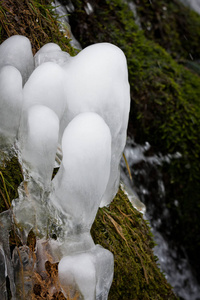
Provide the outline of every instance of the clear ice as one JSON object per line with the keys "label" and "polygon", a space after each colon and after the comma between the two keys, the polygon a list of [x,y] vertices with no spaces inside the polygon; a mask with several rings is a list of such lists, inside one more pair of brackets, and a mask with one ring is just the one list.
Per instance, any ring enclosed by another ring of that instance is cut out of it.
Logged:
{"label": "clear ice", "polygon": [[35,54],[34,59],[35,63],[35,67],[37,67],[45,62],[54,62],[61,66],[69,59],[70,55],[67,53],[61,50],[61,49],[57,44],[53,43],[48,43],[45,45]]}
{"label": "clear ice", "polygon": [[[109,205],[117,192],[119,185],[119,165],[126,141],[126,135],[130,105],[130,96],[126,58],[120,48],[108,43],[104,43],[92,45],[86,48],[74,57],[61,50],[59,46],[53,43],[45,44],[33,57],[30,42],[27,38],[20,36],[12,36],[0,45],[0,138],[8,143],[9,138],[14,143],[23,172],[24,180],[18,188],[19,198],[12,200],[12,209],[8,213],[13,216],[9,226],[14,222],[18,235],[21,239],[23,246],[14,250],[11,258],[8,239],[9,229],[6,229],[6,240],[2,235],[0,230],[0,262],[3,272],[0,277],[0,283],[2,287],[2,299],[7,298],[5,280],[9,277],[13,299],[19,298],[20,286],[24,283],[24,295],[29,298],[32,287],[29,277],[19,278],[22,269],[26,275],[32,267],[32,261],[29,257],[29,250],[26,245],[28,233],[32,230],[37,237],[36,248],[36,263],[33,269],[41,275],[45,270],[45,264],[49,259],[53,263],[59,262],[58,273],[60,285],[64,295],[73,295],[78,291],[81,295],[79,299],[88,300],[106,300],[112,283],[114,268],[114,261],[113,254],[99,245],[95,245],[90,234],[90,230],[95,218],[99,206]],[[58,168],[57,174],[52,178],[55,165],[55,161]]]}

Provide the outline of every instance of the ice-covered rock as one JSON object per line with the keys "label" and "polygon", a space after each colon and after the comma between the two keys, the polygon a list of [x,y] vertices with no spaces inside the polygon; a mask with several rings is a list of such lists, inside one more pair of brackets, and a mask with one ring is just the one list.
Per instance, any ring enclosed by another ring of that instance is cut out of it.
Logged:
{"label": "ice-covered rock", "polygon": [[23,80],[23,84],[25,83],[34,69],[34,62],[30,40],[24,36],[18,35],[13,35],[3,42],[0,46],[0,68],[1,68],[6,65],[11,65],[18,69],[20,72],[22,76]]}
{"label": "ice-covered rock", "polygon": [[34,59],[35,63],[35,67],[37,67],[43,63],[46,62],[54,62],[62,66],[65,62],[66,63],[70,56],[67,52],[62,51],[60,47],[57,44],[53,43],[47,43],[35,54]]}
{"label": "ice-covered rock", "polygon": [[109,181],[101,205],[102,206],[109,204],[117,192],[119,184],[119,164],[126,141],[126,135],[128,120],[130,105],[130,95],[128,79],[128,75],[126,59],[123,52],[117,47],[108,43],[100,43],[88,47],[83,50],[75,57],[71,57],[66,63],[63,68],[65,72],[65,91],[67,106],[61,122],[61,135],[67,125],[74,117],[80,113],[89,111],[98,113],[102,117],[109,127],[112,135],[112,147],[111,170]]}
{"label": "ice-covered rock", "polygon": [[13,143],[17,135],[20,122],[22,107],[23,98],[22,95],[22,78],[20,73],[15,67],[10,65],[5,65],[0,70],[0,137],[1,137],[0,141],[0,145],[6,144]]}
{"label": "ice-covered rock", "polygon": [[101,117],[95,113],[81,113],[73,119],[67,126],[63,135],[62,144],[63,158],[61,166],[53,181],[53,188],[54,190],[51,196],[52,203],[66,214],[71,216],[75,225],[89,230],[93,222],[100,203],[108,182],[110,171],[111,145],[111,137],[109,128]]}
{"label": "ice-covered rock", "polygon": [[59,120],[55,112],[46,106],[40,105],[32,105],[24,114],[22,123],[20,127],[20,146],[22,161],[29,172],[29,176],[33,177],[36,181],[43,185],[43,188],[46,189],[50,186],[54,165],[57,147],[59,131]]}

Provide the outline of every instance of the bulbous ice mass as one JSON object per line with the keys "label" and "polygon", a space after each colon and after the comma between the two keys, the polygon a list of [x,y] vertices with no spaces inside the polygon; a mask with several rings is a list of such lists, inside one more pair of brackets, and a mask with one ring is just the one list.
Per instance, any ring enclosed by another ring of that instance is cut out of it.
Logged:
{"label": "bulbous ice mass", "polygon": [[91,111],[98,113],[106,122],[110,129],[112,137],[112,149],[111,170],[110,177],[106,191],[102,200],[101,206],[109,204],[112,200],[118,189],[119,183],[119,164],[125,144],[126,139],[126,135],[130,105],[130,90],[128,80],[128,75],[126,59],[123,52],[117,47],[108,43],[100,43],[88,47],[81,51],[77,56],[73,57],[64,65],[65,75],[65,90],[67,106],[65,113],[61,122],[61,133],[70,121],[77,115],[82,112]]}
{"label": "bulbous ice mass", "polygon": [[83,253],[77,254],[70,256],[66,256],[59,261],[58,270],[59,281],[63,292],[66,298],[70,297],[71,300],[75,295],[77,288],[83,297],[84,300],[96,300],[95,294],[96,280],[96,272],[94,264],[91,255],[87,253]]}
{"label": "bulbous ice mass", "polygon": [[20,120],[22,108],[22,100],[23,102],[22,93],[22,78],[21,74],[14,66],[6,65],[0,69],[0,133],[4,138],[8,140],[12,143],[16,137],[18,131]]}
{"label": "bulbous ice mass", "polygon": [[23,111],[25,111],[33,105],[44,105],[48,107],[54,111],[57,115],[60,120],[62,117],[66,106],[64,97],[63,72],[62,68],[55,63],[51,62],[48,62],[41,65],[37,68],[34,71],[25,85],[23,91],[24,100]]}
{"label": "bulbous ice mass", "polygon": [[90,229],[93,222],[101,200],[106,188],[110,172],[111,144],[111,137],[109,128],[101,117],[95,113],[90,112],[80,114],[73,119],[68,125],[65,130],[62,141],[63,160],[59,171],[53,180],[54,192],[51,196],[51,201],[65,213],[69,214],[73,219],[74,224],[80,225],[87,230]]}
{"label": "bulbous ice mass", "polygon": [[59,120],[56,114],[52,110],[47,107],[40,105],[34,105],[27,111],[20,126],[20,146],[21,150],[22,160],[28,170],[30,175],[37,181],[39,180],[43,184],[44,188],[48,188],[50,184],[53,171],[56,152],[59,132]]}
{"label": "bulbous ice mass", "polygon": [[18,35],[14,35],[9,38],[3,42],[0,46],[0,68],[4,66],[5,65],[11,65],[18,69],[20,72],[22,76],[23,80],[23,84],[25,83],[34,69],[34,62],[30,40],[24,36]]}
{"label": "bulbous ice mass", "polygon": [[34,57],[35,63],[35,67],[37,67],[43,63],[46,62],[50,62],[48,61],[54,62],[60,65],[62,65],[69,59],[70,55],[66,52],[62,51],[60,47],[57,44],[53,43],[47,43],[36,53]]}
{"label": "bulbous ice mass", "polygon": [[[66,256],[61,259],[58,268],[58,274],[60,283],[65,296],[69,296],[73,297],[76,290],[78,288],[82,295],[84,300],[93,300],[98,299],[107,300],[110,287],[112,283],[114,270],[114,258],[112,253],[99,245],[96,245],[87,251]],[[68,294],[70,289],[71,295]]]}

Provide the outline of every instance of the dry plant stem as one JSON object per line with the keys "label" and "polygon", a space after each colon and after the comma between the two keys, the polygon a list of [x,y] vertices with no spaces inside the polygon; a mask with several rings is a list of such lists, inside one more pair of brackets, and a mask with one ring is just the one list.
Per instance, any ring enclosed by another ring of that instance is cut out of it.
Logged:
{"label": "dry plant stem", "polygon": [[10,198],[6,187],[6,186],[4,178],[2,173],[0,170],[0,175],[2,179],[4,188],[6,193],[7,198],[9,206],[10,208],[11,204]]}
{"label": "dry plant stem", "polygon": [[127,168],[130,179],[132,182],[132,177],[130,169],[128,162],[124,153],[123,152],[123,157]]}

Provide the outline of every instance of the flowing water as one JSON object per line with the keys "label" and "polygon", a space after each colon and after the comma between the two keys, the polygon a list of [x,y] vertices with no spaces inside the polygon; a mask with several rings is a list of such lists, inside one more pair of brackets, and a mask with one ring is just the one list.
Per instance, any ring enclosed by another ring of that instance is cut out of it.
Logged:
{"label": "flowing water", "polygon": [[[154,235],[154,239],[157,245],[154,249],[154,253],[158,256],[160,268],[165,274],[168,281],[173,287],[175,292],[181,299],[188,300],[196,300],[200,299],[200,288],[193,274],[186,255],[183,248],[168,239],[166,235],[167,231],[173,230],[173,224],[166,228],[164,224],[166,224],[165,220],[170,220],[170,212],[165,202],[165,186],[162,178],[162,174],[159,167],[164,163],[169,163],[173,159],[181,159],[181,154],[177,153],[170,155],[163,156],[160,154],[151,154],[150,156],[146,153],[151,150],[151,145],[147,142],[143,145],[137,145],[133,140],[128,139],[126,147],[124,152],[130,168],[134,180],[131,181],[126,167],[124,161],[121,162],[121,178],[124,183],[146,206],[146,211],[144,216],[150,223],[152,231]],[[174,204],[178,205],[178,202]]]}

